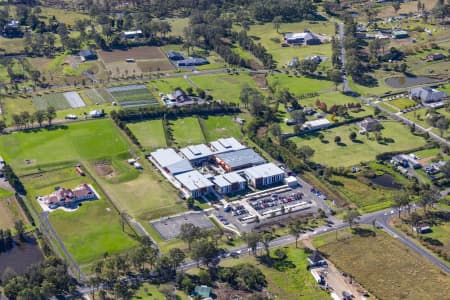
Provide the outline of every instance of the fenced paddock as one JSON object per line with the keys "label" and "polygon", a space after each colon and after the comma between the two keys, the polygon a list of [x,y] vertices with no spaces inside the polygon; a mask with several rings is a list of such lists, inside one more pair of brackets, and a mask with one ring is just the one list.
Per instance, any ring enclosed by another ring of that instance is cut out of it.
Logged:
{"label": "fenced paddock", "polygon": [[201,212],[191,212],[175,216],[163,218],[155,221],[150,222],[150,224],[160,235],[164,240],[168,240],[176,238],[180,235],[182,225],[187,223],[191,223],[203,229],[211,229],[215,226],[205,214]]}
{"label": "fenced paddock", "polygon": [[49,94],[40,96],[34,96],[32,99],[33,103],[35,106],[37,110],[47,110],[47,108],[51,106],[55,108],[57,110],[63,110],[72,108],[63,93],[51,93],[53,94]]}
{"label": "fenced paddock", "polygon": [[63,94],[69,104],[72,108],[77,108],[84,107],[86,106],[84,102],[78,93],[74,91],[70,92],[67,92]]}
{"label": "fenced paddock", "polygon": [[126,86],[112,87],[107,89],[107,90],[121,106],[126,107],[133,107],[149,105],[159,105],[158,101],[155,98],[148,88],[144,85],[130,85]]}

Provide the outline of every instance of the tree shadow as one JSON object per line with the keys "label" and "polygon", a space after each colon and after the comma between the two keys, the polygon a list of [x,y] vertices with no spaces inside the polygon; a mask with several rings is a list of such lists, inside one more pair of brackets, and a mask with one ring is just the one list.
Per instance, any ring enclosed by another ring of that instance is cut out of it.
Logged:
{"label": "tree shadow", "polygon": [[277,270],[278,271],[283,272],[289,269],[293,269],[297,266],[290,260],[271,257],[264,255],[263,256],[259,256],[257,259],[260,263],[265,265],[266,266]]}
{"label": "tree shadow", "polygon": [[376,236],[376,232],[370,229],[364,228],[356,227],[352,229],[352,233],[361,237],[372,237]]}
{"label": "tree shadow", "polygon": [[359,144],[363,144],[364,142],[363,141],[358,139],[355,139],[351,141],[354,143]]}
{"label": "tree shadow", "polygon": [[339,142],[337,143],[336,144],[341,147],[346,147],[347,145],[348,144],[341,142]]}

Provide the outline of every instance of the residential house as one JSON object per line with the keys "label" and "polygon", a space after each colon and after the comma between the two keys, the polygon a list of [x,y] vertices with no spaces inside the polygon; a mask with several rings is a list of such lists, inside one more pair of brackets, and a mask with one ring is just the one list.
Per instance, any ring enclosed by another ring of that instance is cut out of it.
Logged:
{"label": "residential house", "polygon": [[380,129],[381,125],[377,120],[370,117],[368,117],[359,123],[359,124],[363,132],[369,132],[376,131]]}
{"label": "residential house", "polygon": [[177,61],[176,64],[177,67],[198,66],[200,66],[209,64],[209,61],[204,58],[188,58],[186,59]]}
{"label": "residential house", "polygon": [[173,95],[177,103],[181,103],[191,101],[190,97],[183,91],[179,89],[176,89]]}
{"label": "residential house", "polygon": [[135,30],[133,31],[124,31],[122,34],[124,38],[130,39],[139,38],[143,36],[143,34],[142,30]]}
{"label": "residential house", "polygon": [[249,184],[256,188],[261,188],[272,185],[283,183],[285,174],[284,171],[272,163],[267,163],[260,165],[256,166],[243,170],[243,172],[247,178]]}
{"label": "residential house", "polygon": [[305,32],[297,33],[285,33],[284,35],[284,39],[288,44],[293,45],[302,45],[300,44],[314,45],[321,44],[321,40],[316,36],[314,34],[307,30],[303,31]]}
{"label": "residential house", "polygon": [[395,39],[401,39],[408,38],[409,36],[408,32],[403,30],[394,30],[392,33],[392,38]]}
{"label": "residential house", "polygon": [[443,92],[437,90],[430,87],[418,87],[410,90],[410,98],[413,99],[419,99],[424,103],[437,102],[443,100],[443,99],[448,97],[449,95]]}
{"label": "residential house", "polygon": [[54,209],[58,207],[63,207],[72,208],[77,206],[81,202],[89,200],[94,200],[99,198],[91,186],[86,184],[82,184],[72,190],[70,189],[60,188],[53,193],[43,198],[44,203],[50,207],[48,208]]}
{"label": "residential house", "polygon": [[97,56],[95,52],[91,50],[81,50],[79,53],[80,58],[83,62],[85,61],[92,60],[96,60],[97,58]]}
{"label": "residential house", "polygon": [[186,59],[185,58],[181,53],[174,51],[169,51],[167,52],[167,56],[170,60],[174,61],[178,61]]}
{"label": "residential house", "polygon": [[3,29],[3,36],[7,38],[19,38],[23,37],[24,34],[20,27],[19,21],[15,20],[12,20],[6,24]]}
{"label": "residential house", "polygon": [[446,55],[442,53],[432,53],[434,54],[430,54],[426,56],[426,60],[429,61],[436,61],[441,60],[446,58]]}
{"label": "residential house", "polygon": [[302,129],[305,130],[311,131],[318,130],[329,127],[331,124],[331,122],[327,119],[324,118],[322,119],[313,120],[305,122],[302,126]]}

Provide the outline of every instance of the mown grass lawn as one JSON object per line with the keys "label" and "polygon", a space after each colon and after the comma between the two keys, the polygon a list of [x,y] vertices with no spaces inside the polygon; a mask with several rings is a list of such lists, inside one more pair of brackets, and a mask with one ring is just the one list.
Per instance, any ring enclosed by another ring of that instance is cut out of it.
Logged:
{"label": "mown grass lawn", "polygon": [[205,142],[205,138],[202,131],[197,118],[191,117],[181,118],[174,120],[170,120],[170,127],[173,132],[173,136],[178,146],[181,147],[188,146],[186,145],[200,144]]}
{"label": "mown grass lawn", "polygon": [[133,133],[139,141],[142,146],[148,150],[151,150],[157,148],[166,147],[167,145],[163,125],[162,120],[150,120],[152,121],[147,121],[135,123],[129,123],[128,126]]}
{"label": "mown grass lawn", "polygon": [[[173,289],[173,286],[166,284],[159,285],[155,285],[147,283],[144,283],[136,292],[133,297],[132,300],[154,300],[165,299],[165,295],[161,292],[161,289],[167,288],[171,290]],[[183,291],[177,290],[176,293],[176,300],[188,300],[189,298]]]}
{"label": "mown grass lawn", "polygon": [[407,109],[405,108],[413,107],[417,105],[417,103],[410,99],[404,98],[400,98],[402,99],[397,99],[389,101],[389,105],[390,104],[396,107],[400,110]]}
{"label": "mown grass lawn", "polygon": [[126,225],[123,233],[118,214],[106,199],[101,199],[90,202],[85,202],[76,212],[66,212],[58,210],[50,214],[49,219],[68,250],[75,259],[77,263],[82,264],[87,263],[102,258],[105,253],[112,254],[117,253],[136,246],[138,243],[135,239],[132,231]]}
{"label": "mown grass lawn", "polygon": [[[325,142],[321,142],[316,133],[301,137],[295,137],[291,139],[299,146],[307,145],[311,147],[315,150],[312,160],[316,162],[330,166],[351,166],[363,162],[374,160],[376,155],[382,153],[390,151],[404,151],[424,145],[425,143],[424,139],[411,134],[408,127],[396,122],[383,122],[384,129],[381,132],[383,137],[393,139],[393,143],[379,144],[373,137],[369,138],[358,134],[357,141],[351,141],[348,135],[352,132],[358,133],[360,129],[357,124],[346,125],[327,130],[320,131],[324,136]],[[341,141],[340,145],[334,142],[335,136],[341,136]]]}
{"label": "mown grass lawn", "polygon": [[7,135],[0,136],[0,150],[5,160],[9,162],[13,167],[16,173],[21,174],[34,172],[39,169],[75,161],[90,160],[107,157],[114,157],[128,151],[129,145],[123,136],[108,118],[101,120],[80,122],[51,128],[38,130],[17,132]]}
{"label": "mown grass lawn", "polygon": [[334,83],[329,81],[323,80],[319,80],[305,77],[301,76],[297,76],[284,74],[274,74],[267,78],[269,85],[277,89],[281,89],[286,88],[292,93],[299,95],[327,90],[332,90],[334,87]]}
{"label": "mown grass lawn", "polygon": [[190,87],[193,88],[190,83],[185,80],[184,78],[180,77],[176,77],[174,78],[170,78],[155,80],[150,81],[149,87],[157,93],[162,93],[166,94],[176,92],[174,91],[178,88],[185,90]]}
{"label": "mown grass lawn", "polygon": [[329,295],[324,291],[319,288],[312,275],[306,268],[308,264],[307,259],[308,254],[306,254],[302,248],[296,249],[293,245],[281,248],[286,252],[287,258],[284,263],[282,263],[278,269],[274,267],[269,267],[261,263],[252,256],[246,256],[238,259],[226,260],[221,262],[221,266],[231,266],[243,263],[248,263],[255,264],[264,274],[268,283],[268,290],[276,299],[291,300],[304,299],[309,300],[330,299]]}
{"label": "mown grass lawn", "polygon": [[207,142],[213,141],[219,139],[219,138],[234,137],[238,139],[243,136],[239,125],[234,122],[232,116],[210,116],[205,118],[199,118],[200,125],[205,129],[205,133]]}
{"label": "mown grass lawn", "polygon": [[190,79],[197,85],[204,90],[209,94],[213,96],[215,100],[222,100],[228,102],[240,103],[239,97],[242,89],[245,85],[256,88],[256,83],[250,75],[246,73],[242,73],[238,75],[218,74],[214,74],[199,76],[191,76]]}
{"label": "mown grass lawn", "polygon": [[428,128],[432,126],[426,122],[426,108],[423,108],[415,111],[404,113],[403,116],[414,122],[419,125],[425,128]]}
{"label": "mown grass lawn", "polygon": [[322,252],[342,271],[350,275],[378,298],[383,299],[441,299],[443,295],[450,295],[450,279],[437,268],[422,256],[385,233],[377,229],[376,236],[351,235],[347,233],[346,239],[341,235],[340,240],[336,241],[334,233],[315,238],[314,242],[318,248]]}

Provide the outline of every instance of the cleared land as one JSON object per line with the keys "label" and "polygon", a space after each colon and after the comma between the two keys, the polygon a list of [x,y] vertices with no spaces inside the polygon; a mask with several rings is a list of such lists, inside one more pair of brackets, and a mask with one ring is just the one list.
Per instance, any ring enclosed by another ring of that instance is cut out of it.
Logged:
{"label": "cleared land", "polygon": [[25,132],[16,132],[9,135],[4,135],[0,137],[0,149],[3,156],[13,167],[16,173],[21,174],[35,172],[36,170],[81,160],[90,160],[105,157],[114,157],[119,154],[126,153],[129,148],[128,143],[112,123],[112,120],[101,120],[81,122],[49,129],[45,129]]}
{"label": "cleared land", "polygon": [[170,126],[173,131],[173,136],[176,142],[179,147],[190,145],[205,143],[205,138],[201,129],[197,118],[191,117],[186,118],[182,118],[172,121],[170,121],[171,126]]}
{"label": "cleared land", "polygon": [[147,121],[135,123],[128,124],[128,126],[133,133],[139,141],[142,146],[148,150],[165,147],[167,146],[162,120],[150,120],[152,121]]}
{"label": "cleared land", "polygon": [[14,229],[14,225],[16,221],[21,220],[25,221],[26,219],[21,208],[15,199],[13,192],[6,190],[0,189],[0,229]]}
{"label": "cleared land", "polygon": [[135,60],[154,59],[165,59],[166,57],[162,50],[158,47],[142,46],[144,47],[129,48],[131,49],[125,50],[101,51],[97,52],[105,63],[117,62],[118,61],[123,61],[128,58],[134,58]]}
{"label": "cleared land", "polygon": [[239,97],[242,89],[245,85],[256,88],[256,83],[252,77],[247,74],[243,73],[238,75],[222,75],[224,74],[216,75],[195,76],[189,77],[196,85],[205,90],[209,94],[213,96],[215,100],[222,100],[228,102],[240,103]]}
{"label": "cleared land", "polygon": [[268,267],[260,262],[252,256],[246,256],[242,258],[230,260],[225,260],[221,262],[220,266],[231,266],[243,263],[250,263],[256,265],[264,274],[268,283],[268,290],[276,299],[291,300],[295,300],[302,299],[309,300],[330,299],[330,296],[324,291],[319,288],[312,275],[306,268],[308,264],[307,259],[308,254],[305,253],[303,249],[296,249],[295,246],[289,246],[281,249],[286,252],[287,256],[286,260],[280,262],[274,257],[275,262],[273,267]]}
{"label": "cleared land", "polygon": [[286,88],[292,93],[299,95],[327,90],[334,90],[334,83],[329,81],[324,80],[320,80],[304,77],[299,77],[292,75],[280,74],[276,74],[270,76],[267,78],[270,86],[274,87],[276,89],[281,89]]}
{"label": "cleared land", "polygon": [[210,116],[205,118],[199,118],[199,121],[204,131],[207,142],[213,141],[218,139],[232,136],[239,139],[243,135],[240,129],[240,125],[236,124],[233,120],[233,116]]}
{"label": "cleared land", "polygon": [[321,252],[325,253],[332,262],[342,271],[353,276],[356,280],[380,299],[441,299],[443,295],[450,295],[450,279],[424,258],[388,235],[381,231],[376,231],[376,236],[352,235],[347,234],[347,238],[336,241],[334,233],[314,239]]}
{"label": "cleared land", "polygon": [[71,107],[70,103],[67,100],[63,93],[55,93],[51,94],[33,97],[33,102],[37,110],[45,110],[49,107],[51,106],[58,110],[70,109]]}
{"label": "cleared land", "polygon": [[[312,147],[315,151],[312,160],[325,165],[334,166],[349,166],[357,164],[363,161],[369,161],[374,160],[376,155],[382,153],[390,151],[402,151],[418,147],[425,144],[424,139],[411,134],[408,127],[396,122],[382,122],[384,128],[381,132],[383,137],[392,139],[392,142],[381,144],[376,141],[373,137],[369,138],[365,136],[358,135],[357,141],[351,141],[348,135],[352,132],[358,133],[360,129],[358,124],[346,125],[331,129],[321,131],[324,135],[324,143],[317,137],[317,133],[313,133],[302,137],[295,137],[291,139],[299,146],[306,145]],[[335,136],[341,136],[341,141],[340,145],[334,142]]]}

